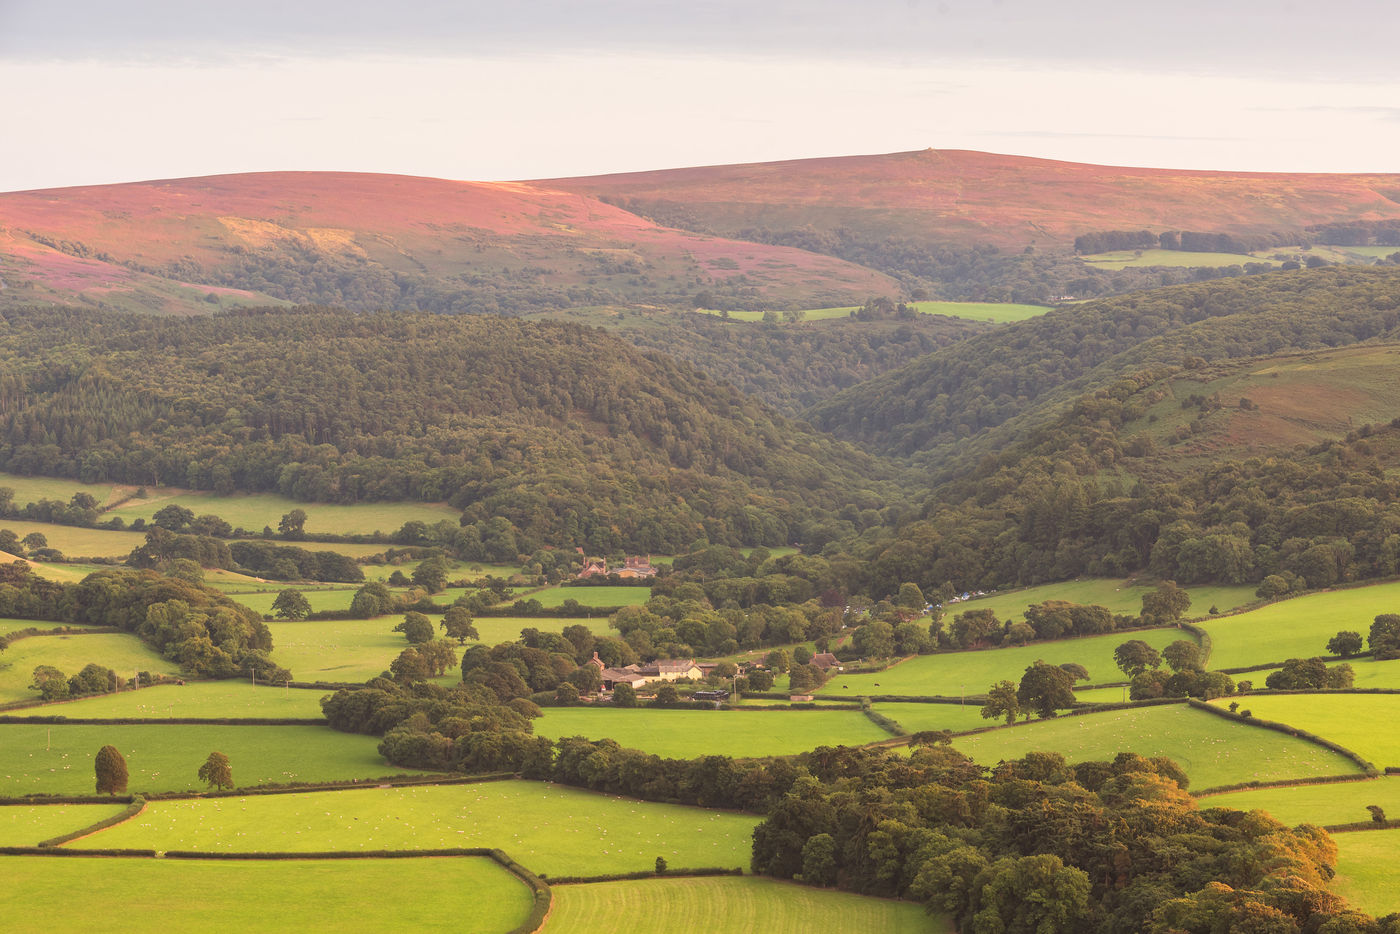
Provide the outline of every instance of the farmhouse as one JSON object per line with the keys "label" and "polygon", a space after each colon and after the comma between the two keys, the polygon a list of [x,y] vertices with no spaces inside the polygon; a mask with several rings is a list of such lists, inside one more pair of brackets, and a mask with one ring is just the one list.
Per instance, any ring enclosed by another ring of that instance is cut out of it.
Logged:
{"label": "farmhouse", "polygon": [[599,576],[606,576],[608,572],[606,564],[602,559],[586,561],[583,567],[576,576],[581,579]]}
{"label": "farmhouse", "polygon": [[649,578],[655,575],[657,571],[650,561],[649,555],[644,558],[639,556],[628,556],[625,560],[624,566],[615,573],[621,578],[628,579]]}
{"label": "farmhouse", "polygon": [[[601,669],[600,675],[605,689],[611,689],[618,683],[628,683],[635,687],[649,683],[663,681],[668,682],[684,679],[697,680],[704,676],[702,670],[693,659],[664,659],[643,665],[633,664],[623,668],[607,667]],[[595,653],[591,663],[602,664]]]}
{"label": "farmhouse", "polygon": [[827,652],[813,655],[809,663],[825,672],[833,669],[837,671],[841,671],[842,667],[839,661],[834,654]]}

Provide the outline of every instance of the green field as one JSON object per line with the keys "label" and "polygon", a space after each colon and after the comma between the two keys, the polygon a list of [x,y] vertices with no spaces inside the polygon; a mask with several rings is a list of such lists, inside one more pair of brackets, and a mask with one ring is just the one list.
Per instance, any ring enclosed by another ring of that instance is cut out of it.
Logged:
{"label": "green field", "polygon": [[611,882],[555,887],[553,907],[542,934],[561,934],[614,929],[617,918],[647,918],[647,931],[704,932],[708,934],[815,934],[863,931],[890,934],[949,934],[954,930],[944,918],[928,915],[916,904],[803,886],[793,883],[757,877],[710,877]]}
{"label": "green field", "polygon": [[[1400,688],[1400,660],[1375,661],[1367,656],[1345,660],[1353,668],[1354,676],[1353,688],[1378,688],[1393,689]],[[1249,679],[1256,688],[1263,688],[1269,674],[1280,669],[1270,668],[1233,675],[1236,680]],[[1338,664],[1342,662],[1328,662],[1329,666]]]}
{"label": "green field", "polygon": [[237,602],[264,615],[271,615],[273,611],[273,604],[283,589],[296,589],[305,596],[313,612],[348,610],[351,602],[359,587],[343,585],[340,589],[314,589],[310,587],[302,587],[292,583],[277,583],[275,588],[257,592],[232,592],[228,595]]}
{"label": "green field", "polygon": [[1326,644],[1339,630],[1353,630],[1365,637],[1375,616],[1395,611],[1400,604],[1400,582],[1394,581],[1375,585],[1309,594],[1273,604],[1235,616],[1202,623],[1212,637],[1213,647],[1209,664],[1212,669],[1246,666],[1326,654]]}
{"label": "green field", "polygon": [[911,733],[928,730],[948,730],[955,733],[989,726],[997,722],[983,719],[980,713],[981,701],[969,701],[966,705],[934,703],[900,703],[894,702],[878,703],[871,705],[875,711],[898,722],[907,732]]}
{"label": "green field", "polygon": [[[360,934],[365,931],[428,930],[505,934],[526,919],[533,899],[526,885],[494,861],[484,858],[318,860],[287,862],[3,856],[7,895],[25,905],[26,914],[54,932],[91,929],[95,917],[142,919],[168,932],[238,931],[243,932],[315,931]],[[367,897],[367,893],[392,893],[392,897]]]}
{"label": "green field", "polygon": [[378,531],[391,534],[409,521],[415,520],[430,524],[445,520],[457,525],[461,512],[443,504],[408,502],[372,502],[349,504],[306,503],[267,493],[220,496],[212,493],[183,491],[168,495],[155,494],[145,499],[135,499],[109,512],[107,516],[120,516],[129,522],[137,518],[150,520],[157,511],[174,504],[191,510],[197,515],[213,514],[235,526],[254,533],[268,527],[276,530],[282,516],[295,509],[302,509],[308,516],[304,531],[315,534],[368,534]]}
{"label": "green field", "polygon": [[65,557],[126,557],[134,549],[144,544],[146,539],[145,532],[118,531],[6,519],[0,521],[0,529],[10,529],[21,539],[32,533],[42,534],[50,547],[58,549]]}
{"label": "green field", "polygon": [[[114,670],[123,678],[134,678],[138,671],[172,674],[178,673],[178,666],[165,659],[135,636],[121,633],[95,633],[76,635],[43,635],[18,640],[0,655],[0,703],[39,699],[37,692],[29,689],[34,668],[41,665],[51,665],[71,677],[89,663],[95,663]],[[29,624],[44,627],[57,624],[39,622]]]}
{"label": "green field", "polygon": [[[519,599],[536,599],[547,609],[560,607],[565,600],[572,599],[584,606],[598,607],[643,605],[650,597],[650,588],[639,586],[572,586],[553,588],[519,595]],[[506,603],[514,602],[515,597]]]}
{"label": "green field", "polygon": [[890,737],[858,711],[835,710],[712,711],[690,710],[614,709],[569,708],[546,708],[544,716],[534,721],[534,733],[554,739],[578,735],[593,739],[614,738],[621,746],[639,749],[664,757],[688,758],[714,754],[742,757],[795,754],[822,745],[862,745]]}
{"label": "green field", "polygon": [[0,846],[35,846],[41,841],[78,830],[120,813],[127,806],[123,802],[119,804],[84,804],[12,805],[0,806]]}
{"label": "green field", "polygon": [[979,762],[989,765],[1034,751],[1059,751],[1068,761],[1111,760],[1118,751],[1129,751],[1146,756],[1167,755],[1182,765],[1196,791],[1241,782],[1303,778],[1358,773],[1358,767],[1348,759],[1312,743],[1272,731],[1242,725],[1181,705],[1166,705],[1059,718],[955,739],[954,746]]}
{"label": "green field", "polygon": [[1267,262],[1275,266],[1279,263],[1261,256],[1240,254],[1152,249],[1145,249],[1140,251],[1126,250],[1081,256],[1082,261],[1096,268],[1115,271],[1130,267],[1160,266],[1177,267],[1219,267],[1257,262]]}
{"label": "green field", "polygon": [[1331,826],[1372,820],[1367,805],[1379,805],[1391,818],[1400,817],[1400,777],[1383,777],[1379,779],[1340,783],[1330,783],[1247,790],[1208,796],[1200,799],[1200,807],[1223,807],[1244,810],[1264,810],[1286,825],[1293,826],[1303,823]]}
{"label": "green field", "polygon": [[47,706],[33,714],[79,718],[318,718],[322,716],[319,700],[328,693],[324,691],[254,686],[245,679],[158,685],[138,690],[91,697]]}
{"label": "green field", "polygon": [[651,870],[658,855],[674,867],[747,866],[751,834],[759,819],[748,815],[626,799],[541,782],[505,781],[452,785],[151,802],[140,816],[72,845],[76,848],[141,847],[203,851],[273,850],[280,851],[432,849],[454,847],[499,847],[534,872],[553,874],[591,874]]}
{"label": "green field", "polygon": [[914,657],[881,672],[869,674],[835,674],[819,691],[823,696],[924,695],[961,696],[982,695],[998,680],[1018,682],[1027,667],[1039,659],[1051,664],[1073,662],[1085,665],[1093,683],[1121,680],[1123,676],[1113,661],[1114,648],[1131,639],[1141,639],[1159,650],[1177,639],[1192,639],[1189,633],[1173,628],[1135,631],[1030,644],[1024,646],[963,652],[951,652]]}
{"label": "green field", "polygon": [[377,753],[378,738],[337,732],[325,727],[306,726],[134,725],[58,725],[0,724],[0,795],[61,794],[92,794],[95,788],[93,758],[102,745],[112,744],[123,753],[130,775],[130,792],[202,790],[196,772],[211,751],[221,751],[231,759],[234,779],[241,788],[270,783],[331,781],[373,778],[414,771],[388,765]]}
{"label": "green field", "polygon": [[[1028,606],[1050,600],[1061,600],[1078,604],[1104,606],[1114,614],[1137,615],[1141,613],[1141,597],[1155,587],[1126,580],[1090,578],[994,593],[946,607],[945,620],[969,609],[991,609],[1001,621],[1020,618]],[[1212,585],[1200,585],[1187,588],[1192,600],[1187,617],[1205,617],[1212,605],[1224,612],[1255,600],[1253,585],[1228,586]]]}
{"label": "green field", "polygon": [[1338,850],[1336,874],[1331,887],[1355,908],[1378,917],[1400,910],[1400,890],[1395,883],[1400,874],[1400,831],[1389,830],[1339,834],[1334,837]]}
{"label": "green field", "polygon": [[386,671],[393,659],[409,645],[403,635],[392,630],[402,619],[402,615],[387,615],[367,620],[269,621],[267,625],[272,634],[274,647],[272,659],[289,670],[297,681],[363,682]]}
{"label": "green field", "polygon": [[1323,737],[1357,753],[1381,769],[1391,766],[1400,766],[1400,734],[1389,728],[1400,714],[1400,695],[1334,694],[1282,695],[1250,696],[1238,699],[1242,709],[1249,709],[1255,717],[1285,723]]}
{"label": "green field", "polygon": [[11,489],[14,493],[13,502],[20,506],[46,499],[68,503],[75,492],[87,492],[97,500],[100,506],[106,504],[116,486],[112,484],[86,484],[77,480],[34,476],[24,476],[8,473],[0,473],[0,487]]}

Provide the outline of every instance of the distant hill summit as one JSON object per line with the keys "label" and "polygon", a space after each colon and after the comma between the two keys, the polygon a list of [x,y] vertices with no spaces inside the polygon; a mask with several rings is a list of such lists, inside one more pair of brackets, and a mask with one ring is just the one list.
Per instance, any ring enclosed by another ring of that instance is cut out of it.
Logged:
{"label": "distant hill summit", "polygon": [[684,218],[722,235],[739,236],[747,228],[837,227],[985,243],[1003,247],[1069,248],[1084,233],[1115,229],[1195,230],[1239,233],[1294,230],[1330,222],[1400,220],[1400,174],[1334,174],[1256,173],[1103,166],[973,151],[928,149],[912,152],[668,170],[540,181],[544,186],[606,198],[638,210],[654,208],[675,222]]}

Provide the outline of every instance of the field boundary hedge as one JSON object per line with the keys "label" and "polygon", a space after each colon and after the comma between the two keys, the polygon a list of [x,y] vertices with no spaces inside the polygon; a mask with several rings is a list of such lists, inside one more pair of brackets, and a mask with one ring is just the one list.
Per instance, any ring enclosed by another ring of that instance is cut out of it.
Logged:
{"label": "field boundary hedge", "polygon": [[895,720],[876,711],[871,707],[869,699],[863,699],[860,710],[862,714],[879,728],[895,737],[902,737],[910,735],[908,730]]}
{"label": "field boundary hedge", "polygon": [[1257,780],[1217,786],[1190,792],[1193,797],[1207,798],[1236,791],[1275,788],[1297,787],[1313,785],[1335,784],[1375,780],[1379,776],[1367,774],[1347,774],[1328,776],[1271,780]]}
{"label": "field boundary hedge", "polygon": [[697,868],[667,869],[663,872],[645,871],[593,875],[589,876],[575,875],[571,876],[543,877],[551,885],[573,885],[615,881],[630,881],[663,879],[673,877],[693,877],[744,876],[743,868],[737,867],[701,867]]}
{"label": "field boundary hedge", "polygon": [[37,845],[41,848],[57,847],[126,821],[140,814],[146,808],[146,801],[141,795],[133,795],[127,807],[117,814],[66,834],[40,841]]}
{"label": "field boundary hedge", "polygon": [[1201,657],[1200,666],[1204,671],[1207,667],[1213,650],[1213,641],[1208,631],[1196,623],[1190,622],[1179,622],[1179,628],[1192,634],[1196,639],[1201,648]]}
{"label": "field boundary hedge", "polygon": [[48,636],[80,635],[93,634],[122,634],[127,631],[115,626],[78,626],[58,624],[57,628],[45,629],[35,626],[13,631],[0,636],[0,641],[10,644],[28,638]]}

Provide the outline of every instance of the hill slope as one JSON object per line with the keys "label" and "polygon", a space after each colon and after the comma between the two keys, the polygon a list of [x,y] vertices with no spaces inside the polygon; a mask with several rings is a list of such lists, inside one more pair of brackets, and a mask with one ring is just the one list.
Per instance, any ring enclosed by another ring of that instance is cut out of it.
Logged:
{"label": "hill slope", "polygon": [[502,312],[615,302],[684,300],[702,288],[737,303],[810,307],[857,302],[893,289],[884,275],[836,259],[786,247],[736,243],[718,237],[668,229],[587,196],[518,183],[479,183],[356,173],[285,172],[210,177],[0,194],[0,299],[19,301],[82,299],[109,307],[174,312],[209,310],[221,302],[267,304],[269,299],[439,311]]}
{"label": "hill slope", "polygon": [[793,540],[802,523],[831,515],[855,502],[878,506],[890,472],[869,456],[786,420],[735,390],[667,357],[641,353],[594,329],[480,316],[361,314],[307,309],[237,313],[181,320],[64,310],[31,310],[0,315],[0,470],[215,490],[276,491],[302,500],[447,499],[464,511],[464,531],[492,542],[491,554],[511,557],[543,545],[668,552],[683,549],[703,535],[716,542],[780,544]]}

